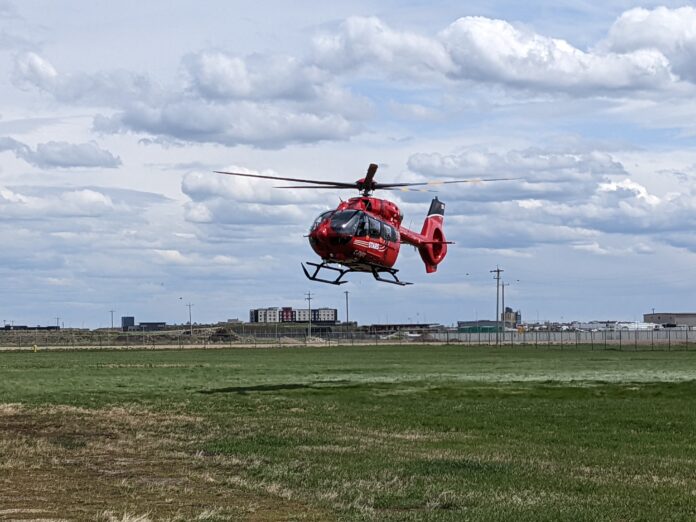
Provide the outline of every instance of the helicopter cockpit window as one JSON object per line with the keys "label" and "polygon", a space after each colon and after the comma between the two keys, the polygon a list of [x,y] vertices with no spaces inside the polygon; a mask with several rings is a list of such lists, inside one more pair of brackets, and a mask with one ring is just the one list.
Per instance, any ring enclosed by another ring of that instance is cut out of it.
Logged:
{"label": "helicopter cockpit window", "polygon": [[321,223],[335,212],[334,210],[329,210],[319,215],[315,220],[313,224],[310,229],[310,232],[315,230]]}
{"label": "helicopter cockpit window", "polygon": [[355,210],[336,211],[331,218],[330,226],[337,233],[348,235],[355,235],[361,218],[362,212]]}
{"label": "helicopter cockpit window", "polygon": [[395,228],[390,225],[386,223],[382,223],[382,236],[386,241],[393,242],[398,242],[398,237]]}
{"label": "helicopter cockpit window", "polygon": [[381,234],[381,223],[379,220],[369,217],[369,236],[375,238],[379,238]]}

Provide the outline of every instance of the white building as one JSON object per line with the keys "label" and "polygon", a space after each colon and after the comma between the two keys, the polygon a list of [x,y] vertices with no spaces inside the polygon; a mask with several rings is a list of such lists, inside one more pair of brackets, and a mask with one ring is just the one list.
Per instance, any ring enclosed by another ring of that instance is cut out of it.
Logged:
{"label": "white building", "polygon": [[255,323],[276,323],[280,322],[280,309],[271,307],[272,308],[268,308],[254,309],[250,310],[250,322]]}
{"label": "white building", "polygon": [[[255,323],[276,323],[280,322],[285,323],[289,322],[306,323],[310,320],[310,309],[292,309],[288,307],[283,308],[273,307],[268,308],[250,309],[250,322]],[[314,323],[336,323],[338,319],[338,313],[337,309],[323,307],[311,310],[311,321]]]}
{"label": "white building", "polygon": [[295,322],[308,322],[310,317],[309,313],[309,309],[294,309]]}

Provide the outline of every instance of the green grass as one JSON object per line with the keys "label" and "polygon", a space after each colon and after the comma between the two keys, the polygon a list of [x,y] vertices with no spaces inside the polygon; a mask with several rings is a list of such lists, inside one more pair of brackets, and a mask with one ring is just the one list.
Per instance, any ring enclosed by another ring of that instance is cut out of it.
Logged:
{"label": "green grass", "polygon": [[[72,462],[83,473],[107,451],[133,456],[133,462],[111,470],[115,480],[102,483],[101,491],[113,488],[109,495],[84,500],[74,518],[89,518],[108,509],[147,515],[152,519],[188,519],[205,511],[211,520],[613,520],[692,520],[696,518],[696,352],[596,352],[589,349],[382,346],[365,347],[152,351],[1,353],[0,358],[0,403],[23,405],[9,414],[13,430],[0,431],[8,439],[20,435],[23,451],[8,443],[0,448],[16,481],[38,472],[60,477],[65,466],[45,470],[43,462]],[[0,507],[31,508],[0,495]],[[149,477],[145,491],[124,487],[139,483],[142,472]],[[48,405],[67,405],[73,409],[51,410]]]}

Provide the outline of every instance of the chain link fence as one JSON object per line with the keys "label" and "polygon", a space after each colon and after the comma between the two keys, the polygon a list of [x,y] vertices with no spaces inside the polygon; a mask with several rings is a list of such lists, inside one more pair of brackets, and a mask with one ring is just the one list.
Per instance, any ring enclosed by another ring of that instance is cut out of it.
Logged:
{"label": "chain link fence", "polygon": [[696,349],[696,331],[687,329],[592,331],[537,331],[521,332],[517,331],[461,333],[450,329],[415,329],[397,331],[389,330],[379,331],[338,326],[317,326],[309,336],[306,326],[237,325],[233,326],[194,328],[192,334],[188,329],[151,332],[63,329],[58,331],[20,330],[0,332],[0,350],[78,349],[163,349],[245,347],[265,347],[364,345],[439,344],[467,346],[558,346],[562,348],[582,347],[597,350],[681,350]]}

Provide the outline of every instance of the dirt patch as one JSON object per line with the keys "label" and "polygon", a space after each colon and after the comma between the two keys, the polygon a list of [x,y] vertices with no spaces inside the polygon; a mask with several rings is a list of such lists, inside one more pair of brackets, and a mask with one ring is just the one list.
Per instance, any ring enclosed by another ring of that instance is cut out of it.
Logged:
{"label": "dirt patch", "polygon": [[201,419],[193,416],[161,414],[138,408],[116,408],[97,410],[64,406],[29,408],[16,404],[2,404],[0,408],[0,520],[87,520],[130,521],[191,520],[331,520],[331,514],[323,513],[288,496],[287,492],[251,491],[237,478],[240,468],[201,455],[198,449],[216,430]]}

